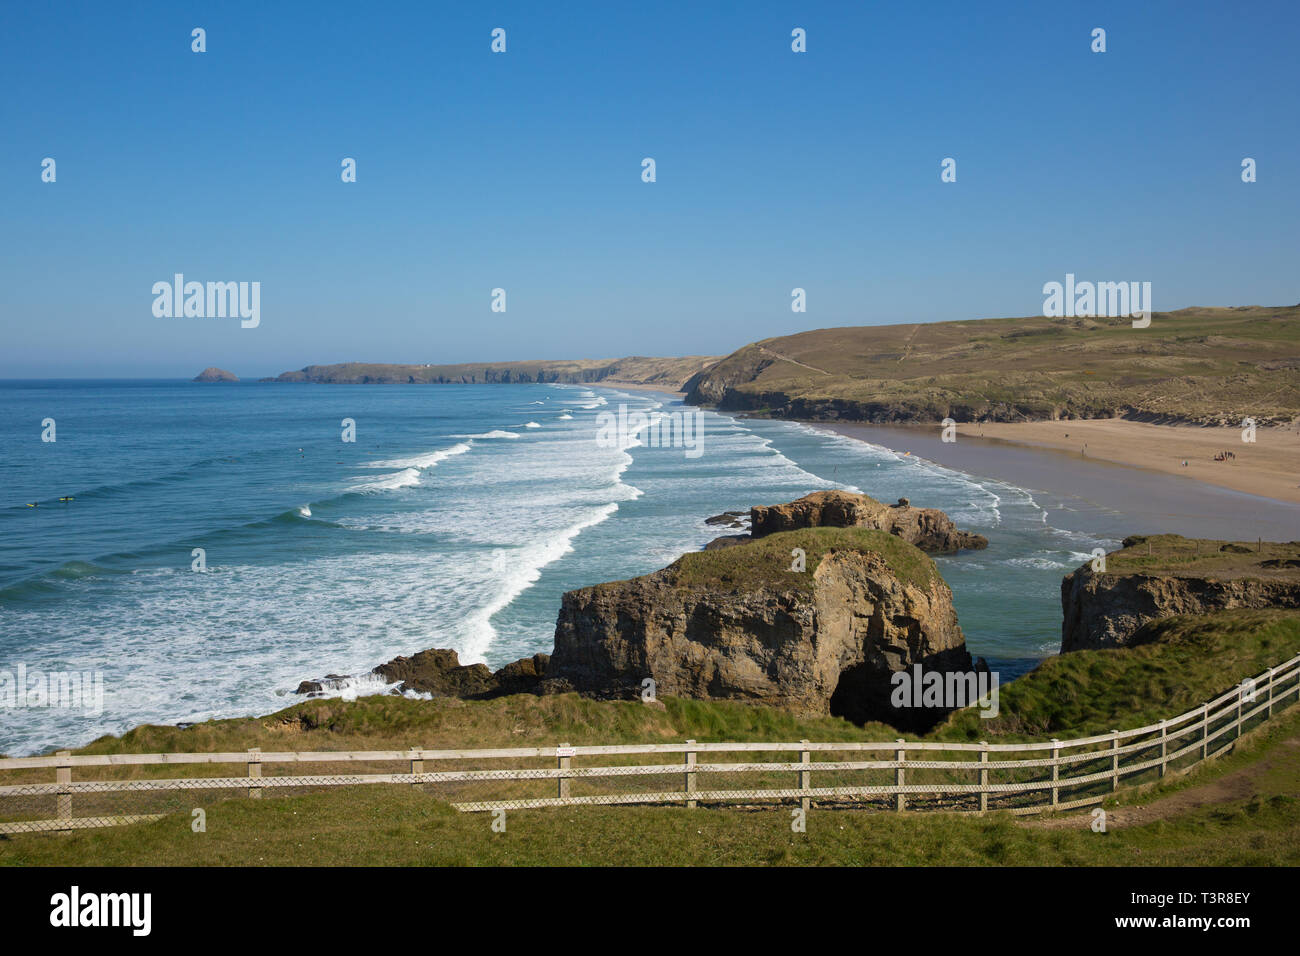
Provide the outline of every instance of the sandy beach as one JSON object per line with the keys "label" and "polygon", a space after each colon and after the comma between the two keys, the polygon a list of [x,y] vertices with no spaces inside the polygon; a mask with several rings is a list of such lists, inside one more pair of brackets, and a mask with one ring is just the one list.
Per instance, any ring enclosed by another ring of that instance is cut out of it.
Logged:
{"label": "sandy beach", "polygon": [[625,391],[637,391],[657,393],[670,396],[674,398],[683,398],[686,392],[678,390],[674,390],[669,386],[651,384],[622,382],[610,379],[589,383],[589,387],[601,387]]}
{"label": "sandy beach", "polygon": [[[959,425],[955,444],[942,442],[939,425],[906,426],[811,422],[805,423],[975,476],[990,478],[1049,495],[1054,525],[1122,537],[1137,533],[1170,533],[1235,540],[1300,540],[1300,437],[1294,429],[1257,429],[1256,444],[1242,443],[1240,429],[1153,425],[1133,422],[1102,420],[990,425]],[[1227,450],[1236,455],[1228,461],[1213,461],[1215,455]]]}
{"label": "sandy beach", "polygon": [[[978,437],[1077,454],[1081,458],[1091,458],[1184,477],[1257,496],[1300,504],[1300,430],[1293,426],[1256,429],[1254,443],[1242,441],[1242,429],[1151,424],[1112,419],[1045,422],[964,424],[957,427],[958,440]],[[1214,460],[1224,452],[1232,453],[1225,461]]]}

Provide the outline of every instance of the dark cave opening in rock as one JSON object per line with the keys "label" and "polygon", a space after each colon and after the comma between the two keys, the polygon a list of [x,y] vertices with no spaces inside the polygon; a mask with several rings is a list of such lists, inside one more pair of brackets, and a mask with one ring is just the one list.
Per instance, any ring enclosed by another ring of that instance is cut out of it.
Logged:
{"label": "dark cave opening in rock", "polygon": [[882,722],[904,732],[920,733],[930,730],[948,715],[948,709],[928,707],[894,707],[890,700],[894,689],[891,681],[892,671],[864,662],[843,669],[829,703],[830,713],[860,726],[870,722]]}

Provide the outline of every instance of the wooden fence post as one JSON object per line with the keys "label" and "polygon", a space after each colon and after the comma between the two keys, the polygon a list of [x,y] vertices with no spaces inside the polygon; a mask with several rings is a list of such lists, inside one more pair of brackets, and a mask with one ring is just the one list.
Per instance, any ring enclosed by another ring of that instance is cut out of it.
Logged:
{"label": "wooden fence post", "polygon": [[1270,667],[1268,671],[1268,691],[1266,712],[1266,716],[1269,720],[1273,717],[1274,683],[1274,676],[1276,668]]}
{"label": "wooden fence post", "polygon": [[[905,774],[903,763],[906,758],[906,749],[900,748],[895,751],[898,764],[895,774],[895,786],[900,788],[896,795],[896,810],[900,812],[905,810],[906,806],[905,796],[901,789],[905,782]],[[896,744],[905,744],[904,738],[896,738]]]}
{"label": "wooden fence post", "polygon": [[[566,754],[570,747],[569,743],[562,743],[558,749],[557,765],[559,770],[566,770],[570,769],[571,763],[571,758]],[[568,777],[560,776],[558,780],[557,796],[561,799],[568,799],[570,795],[570,786]]]}
{"label": "wooden fence post", "polygon": [[[420,757],[421,752],[417,749],[411,748],[408,754],[410,761],[410,774],[422,774],[424,771],[424,762]],[[421,784],[416,782],[411,785],[416,789],[420,789]]]}
{"label": "wooden fence post", "polygon": [[1052,738],[1052,757],[1051,778],[1052,782],[1051,795],[1051,806],[1056,807],[1059,801],[1059,770],[1060,742],[1057,738]]}
{"label": "wooden fence post", "polygon": [[1242,732],[1242,720],[1244,691],[1246,686],[1244,681],[1237,686],[1236,712],[1234,741],[1240,739]]}
{"label": "wooden fence post", "polygon": [[1112,729],[1111,734],[1112,765],[1111,769],[1112,787],[1112,791],[1117,791],[1119,787],[1120,775],[1120,757],[1119,750],[1120,744],[1119,731],[1116,729]]}
{"label": "wooden fence post", "polygon": [[1209,714],[1209,703],[1207,702],[1203,704],[1202,713],[1202,735],[1201,760],[1206,760],[1208,755],[1208,747],[1209,725],[1210,721]]}
{"label": "wooden fence post", "polygon": [[261,778],[260,748],[249,748],[248,755],[247,773],[250,780],[248,794],[249,798],[257,799],[261,797],[260,784],[252,782]]}
{"label": "wooden fence post", "polygon": [[1160,720],[1160,757],[1159,776],[1162,778],[1166,776],[1167,768],[1167,742],[1168,738],[1167,723],[1166,719]]}
{"label": "wooden fence post", "polygon": [[986,789],[989,782],[989,770],[987,766],[989,754],[987,741],[980,741],[981,748],[979,760],[982,765],[979,772],[979,784],[981,789],[979,795],[979,808],[981,813],[985,813],[988,808],[988,794]]}
{"label": "wooden fence post", "polygon": [[[684,791],[688,796],[686,803],[687,808],[697,808],[697,801],[689,798],[689,795],[694,794],[697,788],[697,775],[694,769],[697,761],[696,751],[692,750],[687,750],[684,756],[684,765],[687,769],[684,775]],[[696,746],[696,740],[690,738],[685,743],[690,747]]]}
{"label": "wooden fence post", "polygon": [[[72,817],[72,796],[71,791],[59,790],[57,797],[57,817],[63,821],[70,821]],[[70,784],[72,779],[72,769],[70,764],[60,764],[56,768],[56,784]],[[57,751],[56,757],[70,757],[70,751]]]}
{"label": "wooden fence post", "polygon": [[[798,779],[798,789],[805,793],[810,789],[811,770],[799,770]],[[809,743],[807,739],[801,740],[800,763],[804,766],[810,766],[811,752],[806,748]],[[806,814],[810,808],[810,797],[802,795],[800,799],[801,810]]]}

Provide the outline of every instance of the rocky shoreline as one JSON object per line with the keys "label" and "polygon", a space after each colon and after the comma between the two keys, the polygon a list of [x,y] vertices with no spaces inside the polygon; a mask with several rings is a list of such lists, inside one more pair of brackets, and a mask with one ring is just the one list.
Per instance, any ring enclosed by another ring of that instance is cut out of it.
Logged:
{"label": "rocky shoreline", "polygon": [[[888,706],[892,675],[919,665],[930,672],[970,671],[973,665],[954,610],[950,590],[924,551],[945,552],[988,546],[985,538],[957,530],[944,512],[913,507],[905,499],[891,507],[861,494],[818,492],[788,504],[756,507],[749,512],[750,535],[683,556],[666,569],[626,581],[605,583],[565,593],[558,616],[554,652],[514,661],[494,673],[484,664],[461,665],[454,650],[433,649],[389,661],[370,673],[398,692],[480,700],[516,693],[578,693],[602,699],[653,699],[656,695],[753,701],[808,715],[838,714],[855,721],[888,720],[921,730],[948,711],[926,707],[902,717]],[[300,684],[297,693],[316,697],[346,685],[351,678],[332,675]],[[744,527],[742,511],[706,519],[714,524]]]}

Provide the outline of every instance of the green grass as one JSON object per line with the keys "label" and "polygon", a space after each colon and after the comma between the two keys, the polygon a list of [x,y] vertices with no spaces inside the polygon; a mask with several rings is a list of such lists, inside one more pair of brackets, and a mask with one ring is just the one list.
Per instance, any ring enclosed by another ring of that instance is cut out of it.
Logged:
{"label": "green grass", "polygon": [[1217,540],[1188,538],[1172,534],[1130,536],[1125,541],[1125,547],[1107,555],[1106,574],[1140,573],[1206,576],[1218,578],[1252,577],[1264,579],[1286,579],[1300,581],[1300,568],[1282,566],[1268,567],[1263,562],[1300,561],[1300,542],[1232,542]]}
{"label": "green grass", "polygon": [[[666,569],[680,587],[739,590],[763,588],[808,593],[812,591],[812,575],[822,558],[834,551],[862,551],[877,553],[903,582],[928,590],[939,575],[933,561],[916,547],[885,531],[862,528],[816,527],[772,534],[756,540],[716,550],[688,553]],[[806,553],[806,572],[790,571],[795,547]]]}
{"label": "green grass", "polygon": [[1300,653],[1300,611],[1236,609],[1207,615],[1173,617],[1149,624],[1137,633],[1134,647],[1074,652],[1047,659],[1031,673],[1001,689],[999,717],[982,720],[973,708],[957,712],[931,734],[935,738],[960,741],[1085,736],[1144,726],[1189,710],[1226,691],[1246,676],[1253,676]]}
{"label": "green grass", "polygon": [[506,833],[493,833],[489,814],[462,814],[421,792],[401,787],[372,787],[255,802],[236,798],[206,808],[206,833],[192,833],[190,813],[179,813],[151,823],[93,831],[0,838],[0,865],[403,865],[755,865],[951,865],[974,866],[1023,865],[1085,866],[1100,865],[1300,865],[1300,801],[1294,795],[1268,794],[1190,812],[1144,826],[1093,833],[1084,814],[1076,827],[1049,830],[1026,826],[1005,815],[908,814],[814,809],[809,813],[806,834],[791,833],[789,807],[751,811],[654,807],[590,807],[506,812]]}

